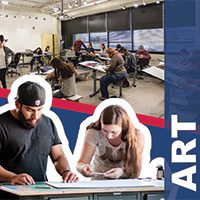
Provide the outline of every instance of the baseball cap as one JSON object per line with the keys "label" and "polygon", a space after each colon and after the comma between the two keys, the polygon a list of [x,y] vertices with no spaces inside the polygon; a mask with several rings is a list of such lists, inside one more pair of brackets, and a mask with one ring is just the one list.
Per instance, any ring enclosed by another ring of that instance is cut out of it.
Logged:
{"label": "baseball cap", "polygon": [[18,95],[17,99],[19,103],[30,106],[40,106],[44,105],[46,96],[45,97],[45,92],[44,88],[40,85],[34,82],[28,81],[19,86],[18,88],[17,97]]}
{"label": "baseball cap", "polygon": [[0,35],[0,41],[3,42],[5,41],[6,43],[7,39],[5,39],[3,35]]}

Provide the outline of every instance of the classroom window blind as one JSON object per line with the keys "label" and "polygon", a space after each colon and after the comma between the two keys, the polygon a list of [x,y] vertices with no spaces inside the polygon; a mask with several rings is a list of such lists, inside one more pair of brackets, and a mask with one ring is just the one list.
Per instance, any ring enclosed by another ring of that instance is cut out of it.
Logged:
{"label": "classroom window blind", "polygon": [[158,28],[162,28],[163,26],[162,6],[164,4],[161,4],[157,5],[148,5],[144,7],[141,7],[132,9],[132,25],[134,30],[139,29],[145,29]]}
{"label": "classroom window blind", "polygon": [[109,47],[115,48],[117,44],[121,44],[121,45],[129,50],[132,50],[131,34],[131,31],[116,31],[114,32],[109,32]]}
{"label": "classroom window blind", "polygon": [[153,52],[164,52],[164,32],[163,28],[158,28],[160,29],[153,29],[137,30],[133,31],[133,38],[134,44],[133,49],[136,50],[137,50],[140,45],[143,45],[146,50]]}
{"label": "classroom window blind", "polygon": [[104,14],[100,14],[89,16],[89,32],[105,32],[106,30],[105,16],[105,12]]}
{"label": "classroom window blind", "polygon": [[130,30],[130,10],[128,9],[126,10],[120,11],[108,13],[107,18],[108,16],[108,31],[115,31],[126,30]]}
{"label": "classroom window blind", "polygon": [[100,44],[103,43],[106,45],[107,43],[107,33],[105,32],[100,32],[98,33],[90,33],[90,41],[93,45],[93,48],[96,49],[100,49]]}

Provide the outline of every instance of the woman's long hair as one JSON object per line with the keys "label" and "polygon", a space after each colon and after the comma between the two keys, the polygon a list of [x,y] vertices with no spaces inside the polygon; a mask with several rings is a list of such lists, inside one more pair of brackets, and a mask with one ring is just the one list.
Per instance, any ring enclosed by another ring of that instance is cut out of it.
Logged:
{"label": "woman's long hair", "polygon": [[[52,59],[50,63],[54,68],[55,69],[55,73],[59,73],[58,72],[61,74],[62,79],[65,79],[71,77],[74,73],[73,66],[70,64],[66,63],[59,59],[59,58],[56,57]],[[54,74],[56,75],[58,74]]]}
{"label": "woman's long hair", "polygon": [[125,110],[121,107],[117,105],[111,105],[104,109],[101,114],[99,119],[95,122],[90,124],[87,128],[88,129],[93,128],[97,130],[101,130],[101,125],[104,124],[109,124],[109,125],[113,124],[121,126],[122,128],[121,140],[125,142],[126,142],[126,152],[124,158],[124,169],[126,173],[129,178],[135,178],[139,177],[141,169],[142,160],[143,144],[143,140],[138,131],[139,130],[136,130],[129,117]]}

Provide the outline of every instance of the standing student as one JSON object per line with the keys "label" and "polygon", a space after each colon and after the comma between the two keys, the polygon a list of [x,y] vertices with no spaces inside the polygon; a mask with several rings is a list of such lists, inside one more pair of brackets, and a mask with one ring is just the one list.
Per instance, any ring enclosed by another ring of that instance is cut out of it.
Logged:
{"label": "standing student", "polygon": [[52,65],[55,71],[54,70],[54,75],[55,79],[56,77],[57,79],[60,74],[62,80],[62,84],[61,89],[54,93],[53,96],[56,98],[64,98],[72,96],[76,94],[77,92],[75,78],[78,74],[78,73],[72,64],[63,62],[63,61],[58,58],[54,57],[56,58],[53,58],[50,64]]}
{"label": "standing student", "polygon": [[46,172],[48,155],[50,157],[58,173],[61,175],[63,182],[73,182],[78,180],[77,176],[70,170],[69,165],[61,146],[61,142],[59,138],[58,133],[53,121],[46,115],[42,114],[43,108],[46,102],[46,92],[43,86],[35,82],[27,81],[20,84],[17,90],[17,95],[15,99],[15,104],[16,108],[14,110],[10,110],[0,115],[0,182],[9,182],[13,184],[27,185],[31,184],[35,184],[35,181],[47,181]]}
{"label": "standing student", "polygon": [[4,45],[5,41],[4,36],[2,35],[0,35],[0,80],[2,84],[3,88],[7,88],[6,81],[6,73],[8,65],[8,60],[9,56],[12,56],[12,60],[14,56],[14,52],[9,48]]}
{"label": "standing student", "polygon": [[108,48],[107,52],[109,57],[111,58],[110,66],[104,70],[108,73],[102,77],[101,76],[100,83],[100,88],[102,96],[98,99],[100,100],[104,100],[108,98],[109,98],[108,88],[109,84],[114,83],[118,83],[116,82],[121,81],[125,79],[127,75],[126,70],[126,69],[124,66],[124,61],[121,55],[116,51],[112,48]]}
{"label": "standing student", "polygon": [[[111,179],[126,178],[138,178],[141,173],[143,163],[148,163],[148,155],[150,155],[150,149],[146,148],[149,151],[143,152],[145,146],[144,133],[137,129],[132,122],[126,111],[121,106],[117,105],[108,105],[101,113],[99,117],[96,121],[91,123],[87,128],[86,136],[85,137],[81,154],[77,164],[77,169],[83,176],[88,177],[93,177],[93,179],[103,179],[107,178]],[[143,156],[146,155],[146,158]]]}
{"label": "standing student", "polygon": [[85,49],[87,49],[86,45],[84,43],[81,39],[80,37],[74,42],[73,46],[77,57],[79,57],[82,45]]}

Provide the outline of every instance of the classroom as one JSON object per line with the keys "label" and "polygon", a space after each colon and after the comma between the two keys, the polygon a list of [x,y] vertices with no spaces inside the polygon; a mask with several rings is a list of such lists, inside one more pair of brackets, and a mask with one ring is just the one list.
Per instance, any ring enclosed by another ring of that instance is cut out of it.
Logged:
{"label": "classroom", "polygon": [[[79,102],[82,107],[88,105],[97,106],[101,103],[110,102],[109,106],[102,113],[107,109],[107,114],[112,112],[108,110],[116,106],[123,113],[120,126],[124,126],[124,118],[131,122],[136,114],[144,116],[159,118],[163,123],[164,114],[164,4],[164,0],[25,0],[7,0],[0,2],[0,19],[1,23],[0,40],[0,50],[9,47],[5,52],[0,51],[0,88],[11,89],[12,83],[20,77],[25,75],[30,76],[30,80],[35,77],[48,81],[54,98],[60,99],[60,105],[65,102]],[[118,168],[120,175],[116,180],[110,180],[109,175],[105,185],[104,177],[106,173],[100,171],[94,172],[93,176],[98,178],[91,181],[85,181],[91,176],[85,176],[82,172],[84,165],[79,162],[76,169],[84,178],[77,182],[76,175],[72,183],[60,182],[53,182],[53,171],[48,171],[48,176],[35,183],[26,173],[16,178],[16,185],[3,183],[0,184],[0,196],[5,193],[6,199],[15,199],[28,200],[32,199],[67,200],[108,200],[112,199],[149,200],[164,200],[164,160],[161,156],[154,155],[159,160],[152,164],[154,168],[153,178],[147,175],[141,179],[139,175],[127,176],[124,166]],[[138,166],[137,172],[143,168],[139,164],[144,156],[138,154],[140,147],[145,155],[137,130],[145,130],[145,150],[148,149],[146,157],[150,160],[151,152],[151,140],[160,134],[160,127],[156,127],[153,134],[137,120],[138,124],[134,128],[130,125],[130,133],[138,134],[138,143],[129,149],[139,148],[132,154],[132,162],[136,158]],[[81,124],[79,131],[75,129],[69,134],[77,133],[76,146],[73,150],[68,143],[66,130],[61,131],[65,138],[64,142],[61,136],[53,138],[57,147],[60,138],[65,147],[69,146],[70,156],[66,159],[75,163],[74,155],[80,154],[78,140],[81,130]],[[68,121],[81,114],[66,112],[61,118],[66,118],[66,124],[73,127]],[[120,145],[108,142],[111,147],[109,151],[116,148],[120,152],[126,148],[120,137]],[[55,168],[60,176],[66,178],[65,173],[72,173],[70,168],[64,169]],[[50,140],[44,130],[44,135],[39,138],[43,140],[43,151],[46,147],[44,140]],[[26,100],[20,98],[22,91],[16,101],[26,106]],[[27,108],[27,112],[42,112],[38,109]],[[56,162],[57,157],[49,153],[50,157]],[[115,106],[111,103],[112,98],[117,102]],[[36,145],[33,155],[39,152]],[[57,134],[52,125],[52,134]],[[0,153],[4,154],[0,142]],[[0,131],[3,126],[4,122],[0,123]],[[2,61],[2,56],[6,58],[6,62]],[[0,174],[3,167],[0,162]],[[80,163],[81,171],[77,168]],[[33,159],[33,166],[37,161]],[[24,91],[28,90],[25,84]],[[39,99],[39,105],[43,101]],[[116,162],[116,154],[113,162]],[[48,181],[52,174],[52,180]],[[55,123],[54,118],[50,118]],[[157,151],[155,147],[153,151]],[[83,118],[85,119],[85,112]]]}
{"label": "classroom", "polygon": [[[121,81],[116,84],[110,84],[108,87],[109,97],[121,97],[128,101],[133,107],[137,113],[156,117],[163,118],[164,114],[164,46],[163,15],[163,1],[149,0],[143,0],[93,1],[67,1],[41,1],[9,1],[8,4],[2,0],[2,9],[0,13],[1,24],[1,33],[7,41],[5,43],[15,54],[22,55],[17,60],[10,65],[6,76],[7,86],[9,88],[14,80],[20,76],[20,75],[38,73],[43,76],[52,70],[52,66],[49,66],[50,59],[56,56],[64,60],[64,62],[73,63],[79,74],[76,78],[76,91],[72,91],[63,97],[71,96],[67,99],[97,106],[103,100],[99,100],[102,96],[100,90],[100,79],[106,72],[99,70],[100,67],[109,66],[109,58],[104,49],[105,55],[102,54],[101,44],[104,44],[106,49],[111,47],[115,49],[117,45],[121,45],[135,56],[139,46],[143,46],[149,53],[151,58],[148,64],[141,67],[138,58],[135,58],[135,64],[136,72],[129,70],[127,78],[128,83]],[[78,57],[72,46],[77,39],[81,39],[86,47],[81,46]],[[56,80],[51,80],[53,92],[61,87],[62,81],[60,77],[56,77]],[[99,68],[95,70],[86,66],[90,60],[94,65],[98,64]],[[42,53],[38,58],[35,57],[37,53],[33,53],[40,46]],[[89,49],[88,46],[90,42],[92,45],[93,53],[88,53]],[[127,56],[121,52],[125,61]],[[147,98],[149,103],[144,103]],[[44,50],[48,46],[47,52]]]}

